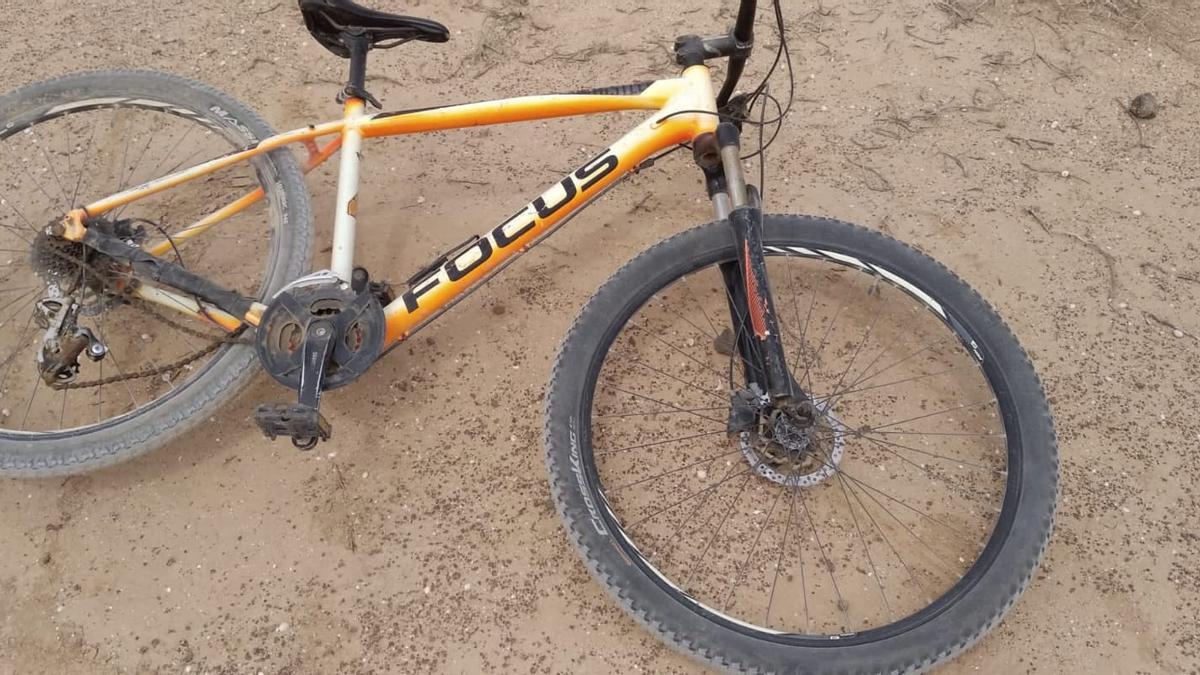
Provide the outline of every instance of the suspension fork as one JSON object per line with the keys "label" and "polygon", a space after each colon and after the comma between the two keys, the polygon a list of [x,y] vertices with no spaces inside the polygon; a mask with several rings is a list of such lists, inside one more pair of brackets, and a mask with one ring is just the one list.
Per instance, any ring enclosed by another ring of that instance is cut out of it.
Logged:
{"label": "suspension fork", "polygon": [[806,398],[788,369],[777,315],[768,277],[762,239],[762,212],[757,197],[746,183],[740,156],[739,130],[732,123],[722,122],[717,128],[716,141],[721,165],[706,166],[706,176],[715,209],[719,218],[728,220],[733,232],[737,261],[720,264],[720,269],[725,283],[732,324],[736,334],[736,345],[747,382],[756,383],[770,396],[771,400],[779,403],[798,402]]}

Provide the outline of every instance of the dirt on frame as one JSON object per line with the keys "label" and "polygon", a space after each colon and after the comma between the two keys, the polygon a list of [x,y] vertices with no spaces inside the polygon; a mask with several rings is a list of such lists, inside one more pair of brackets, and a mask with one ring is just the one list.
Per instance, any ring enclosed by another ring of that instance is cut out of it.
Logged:
{"label": "dirt on frame", "polygon": [[[1062,449],[1063,491],[1058,527],[1042,570],[1006,622],[944,673],[1196,673],[1200,667],[1200,525],[1197,480],[1200,475],[1200,229],[1200,84],[1200,12],[1192,4],[1129,0],[784,0],[798,76],[797,107],[769,158],[768,209],[826,214],[884,230],[927,251],[960,273],[998,308],[1032,354],[1054,405]],[[305,455],[261,438],[248,417],[253,405],[287,395],[263,378],[200,432],[131,464],[69,480],[0,483],[0,673],[695,672],[700,669],[633,624],[592,581],[564,536],[548,497],[540,443],[541,401],[555,347],[583,300],[621,263],[656,240],[711,218],[694,168],[681,154],[632,179],[348,389],[326,398],[337,440]],[[332,100],[345,67],[305,33],[293,0],[216,0],[204,3],[4,0],[3,89],[84,68],[130,65],[178,72],[223,87],[284,129],[338,116]],[[668,48],[676,34],[718,32],[731,23],[733,2],[490,0],[466,3],[374,0],[374,7],[438,19],[453,30],[447,45],[413,44],[372,57],[370,88],[392,109],[649,79],[673,73]],[[634,123],[629,115],[386,140],[368,147],[361,205],[361,261],[374,271],[401,280],[438,252],[490,226]],[[311,176],[319,232],[327,233],[334,195],[330,169]],[[1148,90],[1162,103],[1158,118],[1139,123],[1123,111],[1130,98]],[[764,20],[763,53],[775,44]],[[747,82],[770,60],[761,54]]]}

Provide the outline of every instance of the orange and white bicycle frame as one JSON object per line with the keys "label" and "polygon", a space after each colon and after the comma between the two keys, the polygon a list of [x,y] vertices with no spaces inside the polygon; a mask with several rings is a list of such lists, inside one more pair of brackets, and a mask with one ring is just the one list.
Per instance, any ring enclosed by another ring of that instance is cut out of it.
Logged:
{"label": "orange and white bicycle frame", "polygon": [[[341,150],[330,272],[349,283],[354,259],[360,149],[363,139],[480,126],[630,110],[657,111],[645,121],[499,225],[477,239],[414,284],[383,309],[387,320],[386,345],[401,341],[543,238],[654,154],[717,130],[716,100],[708,66],[696,65],[686,68],[680,77],[653,82],[634,94],[592,93],[534,96],[399,112],[366,114],[362,99],[347,98],[342,120],[302,128],[264,139],[254,146],[151,181],[72,210],[63,222],[63,237],[82,240],[88,219],[292,143],[304,143],[309,150],[306,172]],[[256,302],[241,318],[161,287],[142,283],[136,291],[142,298],[234,330],[244,323],[257,326],[267,306]],[[172,235],[175,242],[201,236],[224,220],[263,199],[261,187]],[[146,251],[159,257],[171,251],[170,240],[147,245]],[[321,147],[316,141],[333,136]]]}

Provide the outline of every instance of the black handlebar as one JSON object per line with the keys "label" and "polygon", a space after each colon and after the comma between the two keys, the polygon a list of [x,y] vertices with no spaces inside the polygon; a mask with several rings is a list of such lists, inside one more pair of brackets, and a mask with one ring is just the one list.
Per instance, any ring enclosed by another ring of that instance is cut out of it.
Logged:
{"label": "black handlebar", "polygon": [[753,26],[756,15],[756,10],[757,0],[742,0],[738,15],[733,32],[734,37],[740,42],[745,43],[751,42],[753,38]]}
{"label": "black handlebar", "polygon": [[[734,52],[730,57],[727,74],[717,98],[717,108],[725,107],[732,95],[744,70],[745,63],[749,54],[749,46],[753,41],[753,27],[757,9],[757,0],[742,0],[732,35],[736,43]],[[745,49],[740,48],[745,45]]]}
{"label": "black handlebar", "polygon": [[710,59],[729,57],[729,64],[725,80],[717,97],[717,105],[720,110],[727,104],[743,72],[746,61],[753,47],[753,27],[756,16],[757,0],[742,0],[734,28],[730,33],[717,37],[702,38],[696,35],[686,35],[676,38],[674,48],[676,62],[681,66],[688,67],[701,64]]}

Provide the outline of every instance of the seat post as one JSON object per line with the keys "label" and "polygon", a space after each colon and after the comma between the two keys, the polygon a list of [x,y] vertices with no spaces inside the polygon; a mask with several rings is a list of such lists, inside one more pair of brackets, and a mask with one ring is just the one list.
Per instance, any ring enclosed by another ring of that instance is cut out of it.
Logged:
{"label": "seat post", "polygon": [[382,108],[381,103],[365,89],[367,55],[372,45],[370,37],[358,31],[350,30],[340,34],[340,38],[349,51],[350,69],[349,78],[342,92],[338,96],[338,101],[343,102],[349,98],[358,98],[378,108]]}
{"label": "seat post", "polygon": [[370,43],[369,39],[364,35],[348,32],[343,34],[343,40],[349,49],[350,53],[350,70],[349,77],[345,92],[346,96],[357,96],[357,92],[365,91],[366,64]]}
{"label": "seat post", "polygon": [[364,89],[367,53],[370,47],[370,41],[366,36],[347,32],[341,36],[350,51],[350,73],[349,80],[339,99],[344,102],[344,120],[346,125],[342,132],[337,195],[330,269],[344,282],[350,283],[354,266],[355,233],[357,218],[357,196],[359,185],[362,133],[357,123],[364,115],[366,101],[375,101]]}

